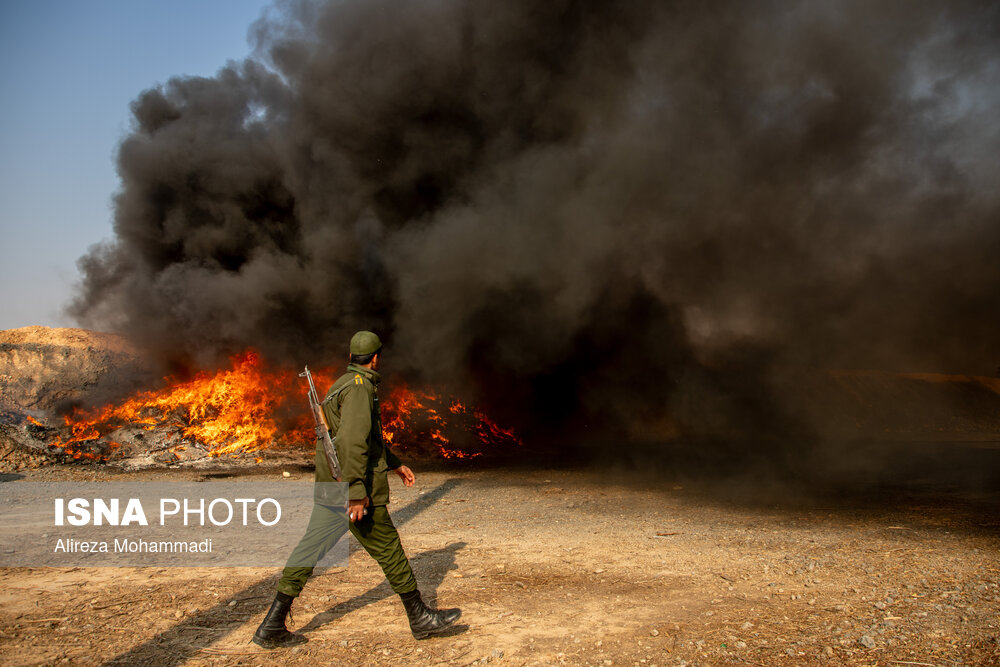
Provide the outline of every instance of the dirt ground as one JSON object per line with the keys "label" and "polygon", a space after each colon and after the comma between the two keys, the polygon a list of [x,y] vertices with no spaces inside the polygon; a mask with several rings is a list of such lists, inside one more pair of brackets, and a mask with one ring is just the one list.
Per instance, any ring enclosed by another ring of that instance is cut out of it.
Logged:
{"label": "dirt ground", "polygon": [[[305,634],[310,642],[290,650],[265,651],[248,642],[272,597],[278,571],[267,569],[189,568],[0,569],[0,661],[7,665],[78,664],[233,665],[289,664],[404,665],[799,665],[1000,665],[1000,562],[998,556],[1000,525],[995,497],[942,491],[829,500],[758,496],[752,499],[718,489],[651,478],[647,482],[577,470],[466,470],[419,473],[414,489],[394,484],[392,510],[426,599],[464,609],[460,626],[450,635],[416,642],[409,633],[401,605],[368,555],[354,551],[348,569],[331,569],[313,579],[293,607],[291,628]],[[8,480],[200,478],[194,470],[124,473],[96,466],[54,466],[4,476]],[[286,466],[225,474],[310,478],[306,467]]]}

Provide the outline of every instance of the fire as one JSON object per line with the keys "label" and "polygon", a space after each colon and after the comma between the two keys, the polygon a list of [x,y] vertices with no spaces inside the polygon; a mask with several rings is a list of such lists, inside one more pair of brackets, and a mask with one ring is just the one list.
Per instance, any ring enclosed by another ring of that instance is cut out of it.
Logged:
{"label": "fire", "polygon": [[[197,456],[237,456],[254,453],[256,462],[261,462],[263,449],[312,447],[314,439],[313,427],[304,394],[305,388],[296,371],[270,368],[253,350],[232,357],[230,368],[213,373],[202,372],[187,380],[167,379],[163,389],[138,393],[122,402],[93,410],[76,410],[65,418],[66,435],[51,445],[74,459],[108,460],[136,447],[166,454],[168,461],[192,456],[190,450],[205,450]],[[427,389],[415,391],[401,385],[382,400],[384,437],[398,449],[415,451],[431,443],[431,452],[445,458],[473,458],[482,454],[482,448],[522,444],[512,430],[499,427],[481,412],[452,397],[443,397]],[[322,370],[314,374],[321,390],[335,373]],[[465,445],[473,439],[472,449]]]}
{"label": "fire", "polygon": [[311,430],[307,415],[283,431],[276,416],[289,413],[288,401],[299,401],[300,387],[296,386],[297,374],[291,371],[271,371],[256,353],[249,351],[231,358],[232,368],[213,374],[203,372],[186,381],[169,381],[164,389],[139,393],[117,405],[109,405],[95,411],[75,411],[64,419],[71,435],[53,444],[74,458],[106,458],[122,445],[116,438],[137,427],[146,431],[164,430],[170,432],[166,445],[167,451],[176,453],[195,443],[205,448],[209,456],[255,452],[276,444],[308,440]]}
{"label": "fire", "polygon": [[[383,404],[383,433],[386,440],[400,449],[405,450],[418,446],[423,441],[429,441],[439,455],[445,459],[462,458],[474,458],[483,455],[483,448],[500,447],[510,445],[519,446],[523,444],[512,429],[501,428],[481,411],[470,407],[456,398],[434,392],[430,389],[414,390],[405,385],[400,385],[391,391]],[[470,433],[476,436],[476,450],[458,448],[452,442],[455,433],[461,434]]]}

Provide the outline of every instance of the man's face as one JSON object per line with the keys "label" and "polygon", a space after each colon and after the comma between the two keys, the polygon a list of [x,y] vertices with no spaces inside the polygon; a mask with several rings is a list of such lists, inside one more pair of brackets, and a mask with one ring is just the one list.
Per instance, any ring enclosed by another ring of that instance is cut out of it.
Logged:
{"label": "man's face", "polygon": [[380,361],[380,357],[381,357],[380,353],[376,353],[373,357],[371,363],[371,369],[375,371],[378,367]]}

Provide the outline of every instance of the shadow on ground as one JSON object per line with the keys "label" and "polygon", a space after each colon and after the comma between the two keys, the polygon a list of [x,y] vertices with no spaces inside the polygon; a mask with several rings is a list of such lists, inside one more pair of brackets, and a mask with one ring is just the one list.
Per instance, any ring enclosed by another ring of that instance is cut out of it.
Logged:
{"label": "shadow on ground", "polygon": [[[212,607],[187,617],[182,621],[130,650],[104,661],[102,665],[141,664],[172,666],[184,663],[231,631],[231,627],[217,627],[220,618],[232,619],[230,603],[253,600],[252,615],[262,618],[274,595],[276,582],[280,575],[278,570],[272,575],[220,601]],[[435,574],[444,572],[449,568],[441,565],[454,564],[455,553],[466,545],[460,542],[441,549],[414,555],[412,561],[419,581],[422,573],[433,588],[428,587],[426,592],[435,591],[443,577]],[[353,610],[393,594],[385,581],[363,594],[339,604],[314,618],[306,628],[313,630]],[[457,479],[448,479],[407,505],[392,513],[394,524],[401,526],[427,510],[462,482]],[[455,632],[461,632],[464,626],[458,626]]]}
{"label": "shadow on ground", "polygon": [[[457,542],[440,549],[423,552],[409,558],[425,601],[428,605],[436,607],[436,591],[448,571],[457,569],[455,562],[457,553],[467,545],[463,542]],[[316,615],[304,626],[295,631],[308,634],[350,613],[373,603],[395,596],[387,581],[383,580],[380,584],[353,598],[340,602],[329,609]],[[455,631],[449,634],[461,634],[468,626],[456,626]],[[404,614],[401,602],[398,613]]]}

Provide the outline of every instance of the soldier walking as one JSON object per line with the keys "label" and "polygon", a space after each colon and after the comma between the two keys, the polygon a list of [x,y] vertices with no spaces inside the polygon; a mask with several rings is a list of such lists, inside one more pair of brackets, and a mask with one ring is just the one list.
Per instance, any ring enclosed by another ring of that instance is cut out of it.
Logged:
{"label": "soldier walking", "polygon": [[[407,487],[414,484],[414,474],[389,448],[383,440],[377,387],[380,377],[377,371],[382,349],[381,341],[374,332],[359,331],[350,340],[350,362],[345,373],[331,387],[323,402],[323,409],[342,469],[342,481],[349,483],[348,519],[350,531],[367,552],[379,563],[393,591],[400,596],[414,637],[420,639],[439,633],[453,624],[462,615],[459,609],[432,609],[423,602],[407,557],[386,507],[389,499],[387,472],[393,470]],[[343,512],[316,503],[305,534],[290,559],[277,586],[277,594],[264,620],[254,634],[253,642],[266,648],[293,646],[307,641],[306,637],[287,631],[284,621],[293,601],[300,593],[314,568],[293,566],[305,561],[295,556],[307,553],[322,557],[344,533]],[[335,482],[321,444],[317,443],[315,482]]]}

